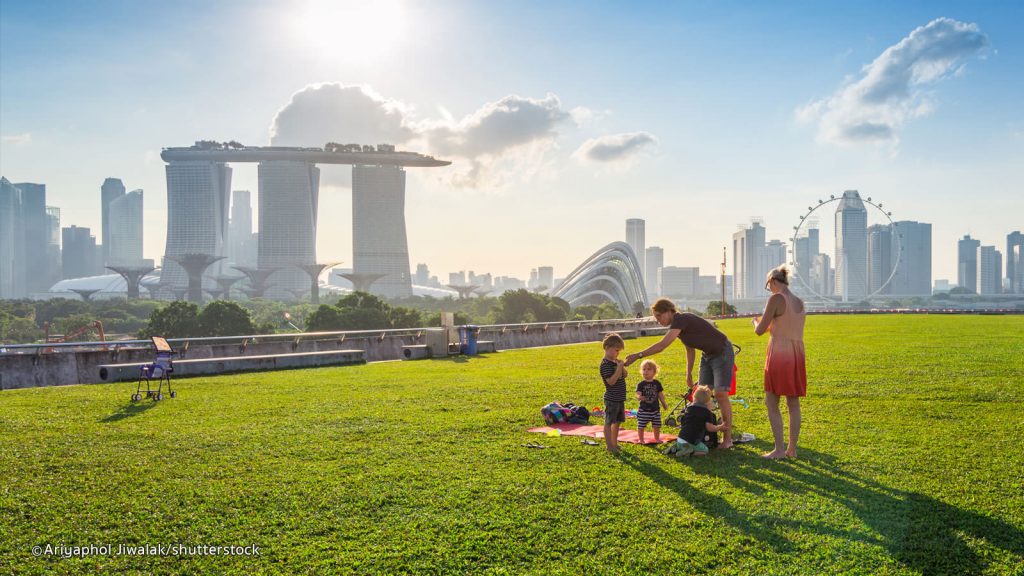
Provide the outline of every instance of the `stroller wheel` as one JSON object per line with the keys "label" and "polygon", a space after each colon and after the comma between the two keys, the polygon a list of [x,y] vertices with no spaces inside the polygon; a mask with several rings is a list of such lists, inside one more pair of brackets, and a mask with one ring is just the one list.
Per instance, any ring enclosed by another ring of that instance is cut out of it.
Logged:
{"label": "stroller wheel", "polygon": [[163,397],[162,393],[158,393],[154,395],[154,400],[159,401],[163,399]]}
{"label": "stroller wheel", "polygon": [[131,397],[131,401],[136,402],[140,400],[140,395],[138,394],[133,394]]}
{"label": "stroller wheel", "polygon": [[670,417],[665,421],[665,425],[669,427],[676,427],[677,425],[676,419],[674,417]]}
{"label": "stroller wheel", "polygon": [[171,398],[175,398],[176,397],[176,393],[175,391],[171,391],[169,395],[170,395]]}

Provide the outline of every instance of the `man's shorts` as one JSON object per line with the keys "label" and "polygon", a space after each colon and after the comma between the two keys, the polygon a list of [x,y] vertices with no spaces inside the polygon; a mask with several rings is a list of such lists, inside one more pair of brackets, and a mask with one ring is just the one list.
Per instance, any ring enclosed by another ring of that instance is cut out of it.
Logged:
{"label": "man's shorts", "polygon": [[714,392],[730,392],[735,361],[735,353],[732,343],[728,341],[720,353],[713,355],[702,353],[699,368],[699,384],[711,387]]}
{"label": "man's shorts", "polygon": [[624,423],[625,421],[625,403],[621,402],[605,401],[605,424]]}

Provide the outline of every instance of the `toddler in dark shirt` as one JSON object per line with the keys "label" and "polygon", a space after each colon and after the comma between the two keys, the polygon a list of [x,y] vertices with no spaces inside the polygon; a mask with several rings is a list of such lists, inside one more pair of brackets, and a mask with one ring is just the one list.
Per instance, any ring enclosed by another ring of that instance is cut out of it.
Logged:
{"label": "toddler in dark shirt", "polygon": [[702,385],[695,388],[693,392],[693,402],[686,409],[682,417],[681,428],[673,453],[678,457],[687,455],[702,456],[706,455],[709,450],[703,440],[705,431],[710,432],[719,432],[725,428],[725,424],[714,424],[715,418],[711,410],[712,393],[710,388]]}

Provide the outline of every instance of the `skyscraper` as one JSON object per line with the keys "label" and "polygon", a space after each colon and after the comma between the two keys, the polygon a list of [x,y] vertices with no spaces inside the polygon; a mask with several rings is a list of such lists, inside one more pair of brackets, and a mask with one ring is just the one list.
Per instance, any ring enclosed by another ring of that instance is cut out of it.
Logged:
{"label": "skyscraper", "polygon": [[644,219],[626,219],[626,242],[633,250],[641,267],[641,277],[645,277],[645,224]]}
{"label": "skyscraper", "polygon": [[1024,257],[1024,235],[1019,231],[1011,232],[1007,237],[1006,260],[1006,275],[1008,282],[1008,288],[1011,293],[1024,293]]}
{"label": "skyscraper", "polygon": [[22,273],[19,266],[22,262],[18,257],[19,250],[23,252],[24,235],[20,225],[21,199],[21,191],[5,178],[0,176],[0,299],[10,299],[24,297],[25,293]]}
{"label": "skyscraper", "polygon": [[232,194],[228,238],[228,263],[238,266],[257,266],[257,248],[258,240],[254,238],[251,197],[251,192],[244,190],[235,190]]}
{"label": "skyscraper", "polygon": [[962,239],[958,241],[958,286],[967,290],[972,293],[978,293],[977,269],[978,267],[977,255],[980,245],[980,241],[973,239],[967,234]]}
{"label": "skyscraper", "polygon": [[844,301],[856,301],[868,296],[867,235],[867,212],[858,192],[854,190],[847,190],[839,202],[835,214],[835,275],[835,293]]}
{"label": "skyscraper", "polygon": [[112,223],[111,224],[109,208],[112,203],[119,198],[125,195],[126,189],[122,181],[117,178],[106,178],[101,186],[101,231],[102,261],[100,264],[107,265],[110,255],[110,235]]}
{"label": "skyscraper", "polygon": [[46,261],[47,232],[46,199],[46,188],[45,184],[27,183],[13,183],[21,192],[20,224],[23,236],[23,255],[20,274],[24,275],[22,281],[28,294],[46,291],[50,286]]}
{"label": "skyscraper", "polygon": [[763,291],[764,274],[760,273],[761,262],[764,257],[763,251],[765,244],[765,228],[757,221],[753,221],[749,228],[743,228],[733,234],[733,256],[734,298],[739,299],[755,298],[760,296]]}
{"label": "skyscraper", "polygon": [[[171,286],[185,286],[188,281],[187,273],[181,266],[167,257],[179,257],[191,253],[225,256],[225,240],[232,169],[223,163],[200,160],[172,160],[166,165],[168,209],[167,240],[160,282]],[[215,286],[212,278],[220,274],[223,268],[219,262],[207,268],[203,276],[210,280],[203,285]]]}
{"label": "skyscraper", "polygon": [[[795,271],[803,282],[810,286],[810,271],[813,265],[814,258],[820,251],[820,230],[815,226],[806,228],[806,234],[795,239],[793,247]],[[803,293],[804,289],[803,285],[799,280],[795,282],[791,282],[791,287],[798,293]]]}
{"label": "skyscraper", "polygon": [[809,285],[817,294],[825,298],[829,298],[834,295],[834,271],[831,265],[831,259],[827,254],[819,253],[812,260],[812,264],[810,272]]}
{"label": "skyscraper", "polygon": [[711,275],[700,275],[698,278],[698,285],[696,293],[699,296],[713,296],[716,300],[720,299],[720,293],[717,289],[718,281],[718,277]]}
{"label": "skyscraper", "polygon": [[309,288],[310,276],[295,266],[299,264],[312,264],[316,262],[316,229],[320,171],[313,163],[300,161],[265,161],[259,163],[259,238],[258,267],[263,268],[280,268],[270,278],[269,282],[274,285],[267,293],[279,297],[285,297],[288,290],[294,291]]}
{"label": "skyscraper", "polygon": [[[892,228],[888,225],[875,224],[867,228],[868,246],[867,259],[868,277],[868,292],[873,294],[881,289],[891,277],[893,271],[894,246]],[[890,284],[881,292],[886,294],[893,293]]]}
{"label": "skyscraper", "polygon": [[143,190],[139,189],[115,198],[108,206],[108,221],[110,229],[106,236],[110,245],[106,246],[104,265],[135,266],[141,265],[143,258]]}
{"label": "skyscraper", "polygon": [[1001,289],[1002,271],[1002,261],[1000,252],[996,250],[994,246],[980,246],[977,251],[977,278],[978,288],[977,293],[984,295],[999,294],[1003,291]]}
{"label": "skyscraper", "polygon": [[371,292],[387,297],[404,297],[412,295],[408,246],[404,213],[406,173],[401,166],[383,166],[353,165],[353,269],[355,274],[384,274],[381,278],[371,285]]}
{"label": "skyscraper", "polygon": [[661,268],[661,272],[659,276],[659,282],[666,297],[679,298],[693,297],[697,294],[699,287],[699,268],[695,267],[682,267],[666,266]]}
{"label": "skyscraper", "polygon": [[427,264],[421,263],[416,265],[416,272],[414,278],[414,283],[419,286],[430,286],[430,272]]}
{"label": "skyscraper", "polygon": [[763,288],[768,272],[776,267],[786,263],[787,259],[787,253],[786,244],[779,240],[771,240],[764,245],[759,252],[758,267],[755,274],[759,287]]}
{"label": "skyscraper", "polygon": [[73,226],[62,228],[62,260],[63,278],[68,279],[92,276],[96,275],[97,264],[96,260],[101,254],[97,249],[95,238],[91,233],[90,228]]}
{"label": "skyscraper", "polygon": [[653,246],[646,249],[645,266],[645,288],[647,292],[649,301],[652,301],[660,296],[662,293],[658,280],[658,270],[664,266],[664,250],[660,247]]}
{"label": "skyscraper", "polygon": [[553,267],[549,266],[541,266],[537,268],[538,274],[538,282],[540,287],[546,287],[546,290],[551,290],[555,288],[554,284]]}
{"label": "skyscraper", "polygon": [[[898,235],[898,241],[893,242],[893,260],[894,266],[898,262],[895,273],[889,287],[889,294],[924,296],[932,293],[932,224],[913,221],[899,221],[894,223],[894,233]],[[896,249],[903,249],[897,261]]]}
{"label": "skyscraper", "polygon": [[46,253],[47,263],[47,281],[49,285],[47,289],[62,279],[61,242],[60,207],[46,206],[47,220],[47,249]]}

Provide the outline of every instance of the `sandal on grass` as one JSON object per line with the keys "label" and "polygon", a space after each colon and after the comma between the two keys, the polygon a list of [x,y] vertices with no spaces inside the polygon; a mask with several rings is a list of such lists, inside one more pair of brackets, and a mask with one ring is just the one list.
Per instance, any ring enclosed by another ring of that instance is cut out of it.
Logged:
{"label": "sandal on grass", "polygon": [[595,446],[599,445],[599,443],[593,440],[584,438],[585,439],[581,439],[581,444],[582,444],[590,446]]}
{"label": "sandal on grass", "polygon": [[545,449],[549,447],[537,443],[531,442],[524,444],[521,445],[524,447],[536,449]]}

